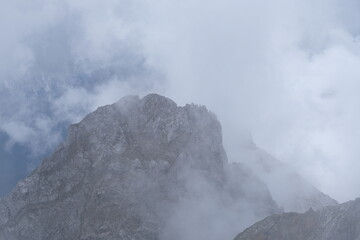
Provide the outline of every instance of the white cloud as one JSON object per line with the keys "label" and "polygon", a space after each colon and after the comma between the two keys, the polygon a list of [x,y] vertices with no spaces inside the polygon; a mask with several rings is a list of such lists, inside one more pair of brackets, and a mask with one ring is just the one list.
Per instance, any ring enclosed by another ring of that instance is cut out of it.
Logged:
{"label": "white cloud", "polygon": [[[359,97],[360,57],[358,1],[353,0],[287,1],[283,0],[269,1],[200,0],[170,1],[161,0],[133,1],[98,0],[84,1],[36,1],[31,4],[19,0],[3,4],[0,15],[0,31],[5,35],[0,41],[0,100],[2,107],[0,125],[15,141],[32,142],[36,134],[39,147],[44,140],[57,139],[57,130],[44,130],[54,127],[63,122],[78,120],[86,113],[100,105],[111,103],[129,93],[144,93],[154,91],[167,94],[181,104],[192,102],[204,104],[218,115],[223,124],[226,144],[231,149],[230,142],[239,141],[245,128],[251,132],[257,144],[292,165],[324,191],[339,200],[346,200],[360,195],[359,178],[357,173],[359,152]],[[25,127],[23,137],[10,129],[9,123]]]}

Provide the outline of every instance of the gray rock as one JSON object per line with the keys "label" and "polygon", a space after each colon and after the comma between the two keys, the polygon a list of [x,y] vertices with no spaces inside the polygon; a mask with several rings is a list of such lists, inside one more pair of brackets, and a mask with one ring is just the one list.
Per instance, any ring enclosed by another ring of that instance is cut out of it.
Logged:
{"label": "gray rock", "polygon": [[122,240],[193,239],[230,239],[241,229],[266,216],[279,211],[265,184],[241,164],[233,165],[228,164],[222,141],[221,127],[215,116],[204,107],[193,105],[179,107],[171,100],[152,93],[141,99],[136,96],[129,96],[112,105],[101,107],[86,117],[79,123],[70,126],[66,141],[58,146],[52,156],[42,162],[41,166],[28,177],[20,182],[8,196],[0,200],[0,240],[62,240],[66,239],[107,240],[118,239]]}
{"label": "gray rock", "polygon": [[302,240],[360,240],[360,199],[355,200],[336,206],[329,206],[317,211],[310,210],[305,213],[287,213],[268,217],[247,229],[236,237],[235,240]]}

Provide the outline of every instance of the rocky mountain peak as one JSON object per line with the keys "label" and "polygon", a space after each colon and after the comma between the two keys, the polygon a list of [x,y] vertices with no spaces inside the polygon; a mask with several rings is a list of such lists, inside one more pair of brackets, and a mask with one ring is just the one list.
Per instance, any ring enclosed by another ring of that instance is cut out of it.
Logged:
{"label": "rocky mountain peak", "polygon": [[[101,107],[76,124],[70,125],[67,139],[27,178],[20,182],[10,195],[0,201],[0,240],[79,239],[123,239],[152,240],[163,239],[193,239],[196,235],[201,239],[218,239],[231,238],[238,230],[262,217],[278,210],[265,185],[251,174],[236,174],[241,165],[231,171],[222,143],[221,127],[215,115],[211,113],[204,107],[191,104],[181,107],[169,99],[155,94],[151,94],[141,98],[134,96],[123,97],[118,103]],[[222,231],[209,227],[217,222],[221,218]],[[246,183],[252,183],[260,189],[254,192],[246,187]]]}
{"label": "rocky mountain peak", "polygon": [[[91,240],[130,240],[181,240],[204,239],[208,240],[231,239],[240,231],[251,224],[271,214],[281,212],[271,195],[273,191],[257,174],[262,173],[256,165],[248,167],[234,159],[232,164],[228,163],[222,140],[221,126],[215,115],[202,106],[191,104],[180,106],[168,98],[155,94],[151,94],[142,98],[135,96],[128,96],[113,104],[104,106],[89,114],[80,122],[70,126],[66,140],[58,146],[52,156],[43,160],[41,165],[30,176],[19,182],[16,188],[6,197],[0,200],[0,240],[59,240],[68,239]],[[256,146],[252,148],[255,158],[268,159],[266,155],[258,155]],[[279,182],[288,181],[288,176],[278,175]]]}

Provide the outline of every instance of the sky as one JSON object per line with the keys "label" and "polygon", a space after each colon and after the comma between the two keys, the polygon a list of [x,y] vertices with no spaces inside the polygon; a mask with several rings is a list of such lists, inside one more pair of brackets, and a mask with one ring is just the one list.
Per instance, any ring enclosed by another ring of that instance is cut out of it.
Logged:
{"label": "sky", "polygon": [[0,195],[5,194],[15,184],[16,180],[27,175],[65,137],[67,125],[78,121],[101,105],[110,104],[129,94],[144,95],[153,91],[171,98],[181,105],[193,102],[205,105],[217,115],[223,127],[225,148],[229,151],[237,147],[251,135],[256,144],[280,160],[289,164],[320,190],[341,202],[360,197],[360,93],[360,2],[356,0],[286,0],[261,1],[255,0],[155,0],[32,0],[2,1],[0,12],[0,140]]}

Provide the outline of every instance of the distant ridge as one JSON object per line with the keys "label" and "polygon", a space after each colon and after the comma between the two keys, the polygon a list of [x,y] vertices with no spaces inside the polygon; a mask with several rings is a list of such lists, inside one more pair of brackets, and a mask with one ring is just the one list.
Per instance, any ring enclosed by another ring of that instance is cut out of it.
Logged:
{"label": "distant ridge", "polygon": [[297,213],[288,213],[270,216],[250,227],[236,237],[235,240],[254,240],[258,239],[265,240],[290,240],[288,239],[297,240],[356,240],[360,239],[360,199],[356,199],[336,206],[329,206],[317,211],[311,210],[301,214]]}

